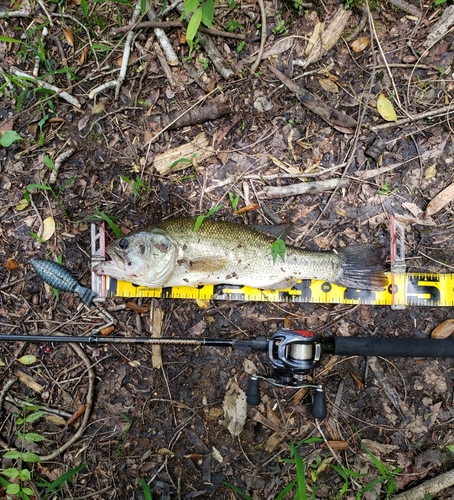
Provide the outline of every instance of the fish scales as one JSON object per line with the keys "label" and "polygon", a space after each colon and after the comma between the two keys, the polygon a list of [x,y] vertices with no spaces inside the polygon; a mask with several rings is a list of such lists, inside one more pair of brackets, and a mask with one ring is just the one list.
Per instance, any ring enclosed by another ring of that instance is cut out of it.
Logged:
{"label": "fish scales", "polygon": [[278,256],[274,262],[270,246],[276,239],[246,225],[208,219],[194,232],[195,218],[178,218],[157,222],[146,228],[132,233],[111,244],[107,250],[112,260],[97,265],[94,270],[98,274],[103,274],[140,285],[152,287],[183,286],[196,286],[208,284],[230,284],[244,285],[260,288],[276,289],[293,286],[299,279],[318,279],[356,288],[381,289],[388,283],[383,271],[383,250],[375,245],[357,245],[338,249],[334,251],[309,251],[287,244],[284,259]]}
{"label": "fish scales", "polygon": [[52,287],[64,292],[77,293],[86,305],[90,305],[97,294],[88,288],[81,286],[69,270],[60,264],[42,259],[32,259],[31,263],[35,271],[43,281]]}

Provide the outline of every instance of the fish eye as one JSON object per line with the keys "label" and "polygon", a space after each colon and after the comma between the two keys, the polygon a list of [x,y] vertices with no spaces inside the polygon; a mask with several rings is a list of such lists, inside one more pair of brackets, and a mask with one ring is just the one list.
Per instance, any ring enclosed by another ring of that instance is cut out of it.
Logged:
{"label": "fish eye", "polygon": [[122,238],[119,242],[119,247],[124,250],[128,248],[129,244],[128,240],[126,238]]}

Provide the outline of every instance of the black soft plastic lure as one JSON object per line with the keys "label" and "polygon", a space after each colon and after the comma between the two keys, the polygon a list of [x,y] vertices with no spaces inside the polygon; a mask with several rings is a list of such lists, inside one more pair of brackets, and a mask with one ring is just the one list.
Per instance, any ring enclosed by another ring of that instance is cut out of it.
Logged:
{"label": "black soft plastic lure", "polygon": [[38,276],[46,283],[52,287],[62,291],[76,293],[80,296],[82,300],[87,306],[91,306],[93,299],[98,295],[93,291],[80,285],[68,269],[58,263],[41,259],[32,259],[31,263]]}

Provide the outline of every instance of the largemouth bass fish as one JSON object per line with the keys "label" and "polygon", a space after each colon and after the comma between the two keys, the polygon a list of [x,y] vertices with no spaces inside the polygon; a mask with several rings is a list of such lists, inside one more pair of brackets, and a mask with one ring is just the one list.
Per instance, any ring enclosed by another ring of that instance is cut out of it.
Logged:
{"label": "largemouth bass fish", "polygon": [[293,286],[300,279],[325,280],[342,286],[362,289],[381,290],[388,284],[383,271],[383,248],[375,245],[355,245],[328,251],[309,251],[287,245],[284,260],[279,256],[273,261],[271,245],[277,239],[246,225],[207,219],[194,231],[195,218],[177,218],[154,223],[147,228],[133,232],[108,246],[107,251],[112,260],[98,264],[93,270],[99,275],[105,275],[139,285],[155,288],[178,286],[195,286],[213,284],[243,285],[264,289],[279,289]]}

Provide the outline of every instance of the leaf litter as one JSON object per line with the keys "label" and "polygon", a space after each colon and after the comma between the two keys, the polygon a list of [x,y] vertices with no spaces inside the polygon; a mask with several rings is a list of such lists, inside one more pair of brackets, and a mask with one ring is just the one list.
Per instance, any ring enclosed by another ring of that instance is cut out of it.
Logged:
{"label": "leaf litter", "polygon": [[[14,255],[18,268],[0,267],[0,325],[7,333],[56,331],[83,336],[102,326],[99,317],[79,307],[80,301],[69,294],[46,294],[38,278],[29,278],[29,259],[62,256],[84,285],[89,286],[89,217],[101,211],[123,234],[161,218],[177,215],[199,216],[222,204],[216,217],[253,224],[292,220],[291,240],[314,249],[374,240],[388,245],[390,212],[406,222],[407,270],[444,272],[443,263],[453,264],[451,229],[452,140],[446,108],[440,115],[438,95],[452,94],[453,84],[443,73],[451,68],[445,27],[425,45],[426,37],[448,9],[442,6],[424,13],[431,29],[413,31],[417,22],[403,10],[371,10],[384,57],[369,26],[354,34],[363,12],[327,2],[328,15],[311,6],[281,14],[267,3],[268,36],[261,55],[255,27],[262,22],[258,5],[250,5],[247,13],[220,5],[214,19],[222,25],[233,19],[243,26],[240,33],[250,35],[240,52],[238,39],[216,36],[211,40],[218,53],[196,45],[191,59],[181,26],[163,30],[175,52],[178,65],[155,58],[155,28],[144,27],[131,45],[133,56],[125,55],[126,37],[103,31],[102,44],[98,39],[99,10],[85,16],[82,3],[68,5],[66,13],[50,12],[49,37],[41,30],[27,30],[30,18],[5,17],[5,35],[41,49],[39,63],[12,41],[2,69],[10,77],[0,109],[1,133],[0,166],[4,203],[0,213],[0,254],[5,261]],[[177,347],[163,349],[161,369],[152,369],[149,350],[123,346],[118,350],[86,349],[96,373],[96,397],[87,431],[59,458],[39,465],[50,482],[67,467],[77,467],[82,450],[91,461],[73,480],[73,495],[112,496],[136,488],[138,476],[152,481],[153,498],[163,494],[230,497],[227,481],[258,497],[277,497],[293,468],[271,460],[271,451],[285,457],[291,440],[298,442],[318,431],[310,417],[308,395],[293,405],[293,392],[279,388],[261,387],[262,402],[248,418],[244,397],[250,372],[271,373],[262,355]],[[421,473],[422,454],[431,479],[450,467],[431,438],[435,426],[440,443],[454,440],[449,424],[452,412],[450,360],[396,359],[379,367],[396,407],[390,403],[364,359],[323,359],[321,377],[332,402],[330,425],[320,424],[329,441],[349,442],[348,463],[357,472],[362,470],[361,448],[355,440],[357,419],[360,435],[391,461],[398,459]],[[218,303],[197,303],[162,300],[162,335],[268,336],[281,326],[287,313],[295,318],[294,324],[329,334],[415,337],[448,336],[452,325],[448,309],[415,307],[402,311],[370,306]],[[20,365],[20,379],[13,388],[14,404],[33,396],[39,405],[66,410],[67,418],[52,414],[33,424],[38,431],[65,440],[72,431],[64,423],[84,402],[90,383],[77,355],[66,347],[31,346],[30,354],[46,366],[46,377],[32,365]],[[137,303],[124,309],[124,299],[109,299],[107,306],[116,319],[113,335],[150,335],[149,300],[128,299]],[[164,130],[156,116],[177,117],[189,110],[212,104],[219,112],[227,101],[230,110]],[[367,103],[392,95],[396,88],[407,113],[420,118],[403,124],[388,107],[383,117]],[[110,26],[130,26],[133,10],[124,3],[107,4],[103,15]],[[1,345],[2,377],[6,382],[23,354],[20,344],[11,350]],[[287,78],[309,73],[285,88],[263,61],[253,77],[247,72],[260,55]],[[73,148],[74,153],[64,161],[51,184],[49,167],[35,159],[43,154],[54,159]],[[286,189],[311,180],[333,188],[283,196]],[[326,497],[337,492],[329,467],[316,480],[327,487]],[[261,208],[235,216],[229,206],[229,193],[238,198],[237,211],[253,203]],[[50,214],[53,219],[39,241],[31,235]],[[108,71],[119,60],[127,77],[113,80]],[[2,418],[14,429],[14,407],[4,404]],[[259,115],[253,105],[261,95],[273,106]],[[323,464],[332,458],[328,447],[313,445]],[[28,185],[52,186],[53,190],[35,189],[29,203],[23,196]],[[383,144],[376,157],[366,153],[379,136]],[[203,83],[209,80],[223,89],[208,96]],[[230,397],[226,417],[231,430],[225,428],[222,417],[226,393]],[[403,36],[422,57],[417,64],[410,46],[400,46]],[[352,34],[352,53],[338,37]],[[38,4],[33,7],[33,19],[45,18]],[[277,197],[263,197],[268,188],[281,190]],[[376,65],[376,77],[369,89],[372,60]],[[121,176],[134,180],[126,191]],[[215,68],[228,68],[227,81]],[[312,449],[303,444],[301,453],[308,457]],[[314,96],[312,109],[304,101]]]}

